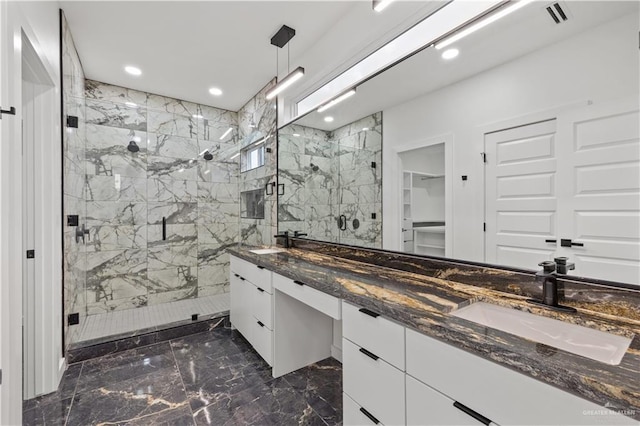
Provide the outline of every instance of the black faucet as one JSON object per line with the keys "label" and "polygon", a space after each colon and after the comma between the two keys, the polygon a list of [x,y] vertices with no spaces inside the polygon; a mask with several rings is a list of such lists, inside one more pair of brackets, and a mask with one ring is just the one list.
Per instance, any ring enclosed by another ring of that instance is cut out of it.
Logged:
{"label": "black faucet", "polygon": [[308,234],[304,233],[300,232],[302,231],[294,231],[294,235],[293,236],[297,238],[298,237],[308,236],[306,235]]}
{"label": "black faucet", "polygon": [[274,238],[279,238],[284,239],[284,245],[283,243],[284,248],[288,248],[290,247],[289,232],[287,231],[285,231],[281,234],[274,235]]}
{"label": "black faucet", "polygon": [[568,258],[564,257],[559,257],[551,261],[545,261],[538,264],[544,269],[536,273],[536,281],[542,281],[543,289],[542,300],[527,299],[528,302],[537,305],[546,307],[558,311],[569,313],[575,313],[576,309],[558,304],[558,288],[557,275],[566,275],[568,271],[575,269],[575,264],[567,262]]}

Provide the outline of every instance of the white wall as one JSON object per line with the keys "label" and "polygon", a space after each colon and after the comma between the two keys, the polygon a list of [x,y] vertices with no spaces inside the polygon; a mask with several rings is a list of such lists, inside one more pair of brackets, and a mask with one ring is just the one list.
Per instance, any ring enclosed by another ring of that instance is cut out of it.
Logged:
{"label": "white wall", "polygon": [[[490,124],[588,100],[595,102],[638,95],[639,86],[638,41],[638,23],[634,16],[629,16],[611,22],[467,79],[384,111],[383,139],[403,145],[445,134],[453,134],[453,174],[446,177],[453,180],[453,228],[452,257],[476,261],[484,261],[484,237],[482,229],[484,214],[484,196],[483,165],[480,154],[483,150],[482,128]],[[383,143],[383,212],[383,240],[385,249],[399,250],[401,200],[398,193],[400,173],[394,147]],[[460,175],[468,175],[468,180],[463,182]]]}
{"label": "white wall", "polygon": [[43,358],[39,360],[47,370],[48,377],[42,377],[48,392],[57,388],[61,372],[61,280],[61,242],[60,127],[60,101],[58,2],[2,2],[0,4],[2,8],[0,59],[2,86],[0,104],[4,107],[15,106],[18,114],[14,117],[6,116],[2,119],[2,140],[0,144],[0,279],[2,327],[0,340],[1,344],[3,380],[0,397],[2,409],[0,424],[21,424],[22,394],[22,344],[21,327],[22,305],[22,264],[26,248],[22,244],[22,190],[21,185],[22,167],[20,122],[22,118],[22,61],[21,42],[23,33],[34,47],[38,57],[45,67],[47,76],[54,84],[56,101],[48,117],[55,127],[52,131],[51,148],[42,166],[40,180],[48,185],[49,198],[43,201],[48,215],[46,223],[42,223],[50,236],[39,254],[49,294],[40,324],[42,335],[52,336],[51,344]]}

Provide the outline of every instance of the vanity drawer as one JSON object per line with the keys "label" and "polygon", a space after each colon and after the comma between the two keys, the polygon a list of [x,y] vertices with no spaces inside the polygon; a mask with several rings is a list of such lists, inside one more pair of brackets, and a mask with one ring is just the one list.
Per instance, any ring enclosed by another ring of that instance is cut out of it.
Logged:
{"label": "vanity drawer", "polygon": [[405,374],[380,358],[374,359],[368,355],[359,347],[347,339],[343,339],[343,386],[344,392],[360,405],[365,408],[381,422],[388,425],[400,425],[405,424]]}
{"label": "vanity drawer", "polygon": [[273,330],[272,309],[272,295],[265,290],[257,286],[251,285],[252,312],[255,319],[261,321],[265,326],[271,330]]}
{"label": "vanity drawer", "polygon": [[406,377],[406,405],[407,425],[414,426],[449,426],[475,426],[484,424],[454,406],[455,401],[408,375]]}
{"label": "vanity drawer", "polygon": [[295,281],[275,273],[273,275],[273,287],[311,307],[335,319],[341,319],[341,310],[340,299],[329,295],[313,288],[299,281]]}
{"label": "vanity drawer", "polygon": [[252,328],[251,340],[250,342],[259,355],[271,366],[273,365],[272,358],[273,353],[272,348],[272,331],[264,325],[260,325],[258,321],[254,318],[252,322],[253,323]]}
{"label": "vanity drawer", "polygon": [[272,286],[271,271],[234,256],[230,256],[230,268],[232,274],[237,274],[241,277],[249,281],[253,284],[264,289],[267,293],[272,293]]}
{"label": "vanity drawer", "polygon": [[370,411],[363,407],[361,407],[351,398],[345,393],[343,393],[343,426],[348,426],[383,425]]}
{"label": "vanity drawer", "polygon": [[343,329],[343,336],[358,345],[372,352],[394,366],[404,371],[405,367],[405,327],[384,318],[380,316],[376,313],[366,309],[362,309],[349,303],[342,301]]}

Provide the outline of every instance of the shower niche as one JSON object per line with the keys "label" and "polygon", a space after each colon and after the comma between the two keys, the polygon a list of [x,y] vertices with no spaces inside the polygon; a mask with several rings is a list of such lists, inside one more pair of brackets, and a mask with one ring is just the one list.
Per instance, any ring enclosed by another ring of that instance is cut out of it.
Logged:
{"label": "shower niche", "polygon": [[265,189],[256,189],[254,190],[241,192],[241,218],[258,219],[264,219],[265,215],[265,204],[264,206]]}

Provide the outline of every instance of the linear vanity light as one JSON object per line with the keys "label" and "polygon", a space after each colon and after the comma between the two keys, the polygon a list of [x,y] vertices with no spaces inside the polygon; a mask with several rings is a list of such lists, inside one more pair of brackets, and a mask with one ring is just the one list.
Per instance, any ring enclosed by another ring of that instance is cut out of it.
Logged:
{"label": "linear vanity light", "polygon": [[228,130],[218,139],[222,140],[234,129],[230,127],[230,128],[226,129]]}
{"label": "linear vanity light", "polygon": [[317,109],[317,112],[320,113],[330,108],[348,98],[354,95],[356,92],[355,88],[354,88],[340,95],[328,102],[323,105]]}
{"label": "linear vanity light", "polygon": [[439,50],[450,45],[500,19],[516,11],[535,0],[520,0],[513,3],[503,9],[484,18],[466,27],[460,31],[455,33],[451,36],[435,44],[435,48]]}
{"label": "linear vanity light", "polygon": [[374,11],[379,12],[380,12],[388,6],[394,0],[373,0],[372,5]]}
{"label": "linear vanity light", "polygon": [[272,88],[268,91],[266,95],[266,99],[269,100],[273,98],[280,93],[286,89],[298,80],[304,76],[305,71],[303,67],[299,66],[299,67],[289,74]]}

